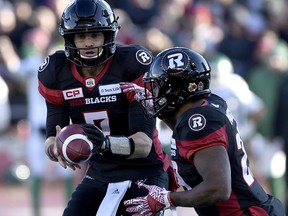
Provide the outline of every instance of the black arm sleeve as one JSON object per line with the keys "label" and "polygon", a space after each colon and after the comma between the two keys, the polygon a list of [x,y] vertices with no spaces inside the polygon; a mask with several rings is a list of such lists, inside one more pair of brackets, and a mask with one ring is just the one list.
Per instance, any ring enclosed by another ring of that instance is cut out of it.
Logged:
{"label": "black arm sleeve", "polygon": [[135,101],[133,101],[133,102],[129,104],[129,133],[132,134],[133,134],[137,132],[143,132],[149,137],[153,140],[154,128],[155,130],[156,124],[156,119],[147,119],[145,116],[141,106],[139,102]]}
{"label": "black arm sleeve", "polygon": [[47,139],[49,136],[55,136],[56,134],[56,128],[55,130],[56,125],[60,125],[61,127],[62,128],[67,125],[69,124],[70,119],[67,111],[64,106],[57,106],[46,101],[47,110],[46,129],[46,135]]}

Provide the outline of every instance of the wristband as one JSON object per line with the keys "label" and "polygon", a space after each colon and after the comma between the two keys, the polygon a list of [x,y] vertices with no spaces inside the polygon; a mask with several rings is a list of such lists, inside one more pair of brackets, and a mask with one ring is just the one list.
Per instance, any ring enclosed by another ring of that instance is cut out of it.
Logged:
{"label": "wristband", "polygon": [[173,202],[172,201],[171,196],[171,192],[170,191],[164,196],[164,200],[166,208],[173,207],[175,206]]}
{"label": "wristband", "polygon": [[54,153],[53,149],[54,145],[52,143],[48,148],[46,154],[47,152],[47,156],[48,156],[50,160],[57,162],[58,160]]}
{"label": "wristband", "polygon": [[132,138],[130,138],[123,136],[106,136],[105,142],[103,144],[102,149],[107,150],[108,150],[114,155],[120,156],[126,158],[133,154],[135,148],[135,144]]}

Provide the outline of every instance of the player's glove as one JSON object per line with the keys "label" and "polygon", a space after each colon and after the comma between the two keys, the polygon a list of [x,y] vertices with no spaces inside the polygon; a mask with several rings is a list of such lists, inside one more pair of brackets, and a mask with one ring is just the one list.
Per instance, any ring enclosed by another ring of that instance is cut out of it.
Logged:
{"label": "player's glove", "polygon": [[102,153],[103,151],[103,149],[101,149],[105,140],[105,137],[101,129],[99,129],[96,125],[92,124],[83,124],[81,125],[86,135],[90,141],[94,144],[93,151],[95,153]]}
{"label": "player's glove", "polygon": [[134,151],[134,145],[133,139],[123,136],[105,136],[102,131],[102,130],[97,127],[96,125],[92,124],[83,124],[81,125],[85,133],[88,138],[94,145],[93,149],[93,153],[104,155],[105,154],[110,154],[117,155],[121,157],[129,157]]}
{"label": "player's glove", "polygon": [[149,111],[152,107],[153,109],[153,100],[148,98],[152,98],[152,95],[150,91],[134,83],[124,82],[120,82],[120,87],[124,93],[130,93],[134,99],[141,103],[144,108]]}
{"label": "player's glove", "polygon": [[125,210],[130,213],[136,213],[132,215],[134,216],[139,216],[143,215],[148,216],[152,216],[161,211],[164,209],[174,206],[171,199],[171,192],[166,190],[167,189],[154,185],[147,185],[140,181],[137,182],[138,187],[142,187],[146,188],[149,192],[147,196],[134,198],[129,200],[124,201],[124,205],[129,207]]}
{"label": "player's glove", "polygon": [[138,102],[145,99],[146,98],[145,95],[148,95],[146,96],[150,97],[152,96],[150,92],[147,89],[145,94],[145,88],[142,87],[137,85],[138,84],[127,82],[120,82],[120,87],[124,93],[133,93],[134,99],[138,101]]}

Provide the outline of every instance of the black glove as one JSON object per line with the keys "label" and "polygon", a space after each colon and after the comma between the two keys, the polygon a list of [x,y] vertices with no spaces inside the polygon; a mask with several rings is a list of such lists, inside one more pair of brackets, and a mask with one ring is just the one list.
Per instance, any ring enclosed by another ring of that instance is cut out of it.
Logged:
{"label": "black glove", "polygon": [[82,127],[85,133],[88,138],[94,145],[93,149],[93,153],[103,154],[103,145],[105,141],[105,137],[101,129],[99,129],[96,125],[92,124],[81,124]]}
{"label": "black glove", "polygon": [[98,154],[104,155],[108,155],[112,154],[123,158],[127,158],[133,153],[135,148],[135,144],[132,138],[130,138],[123,136],[104,136],[103,132],[98,127],[93,124],[84,124],[80,125],[82,126],[84,132],[88,138],[94,145],[92,152]]}

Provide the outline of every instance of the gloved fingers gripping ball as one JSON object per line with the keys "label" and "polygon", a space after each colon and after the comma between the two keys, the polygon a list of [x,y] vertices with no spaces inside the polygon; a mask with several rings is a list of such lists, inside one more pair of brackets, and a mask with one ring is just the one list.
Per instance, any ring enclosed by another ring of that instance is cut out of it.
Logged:
{"label": "gloved fingers gripping ball", "polygon": [[96,126],[92,124],[82,124],[82,127],[85,133],[88,138],[94,145],[93,149],[93,153],[104,155],[112,154],[119,157],[126,158],[130,156],[134,151],[134,145],[133,139],[123,136],[104,136],[103,132]]}
{"label": "gloved fingers gripping ball", "polygon": [[102,153],[103,147],[102,147],[105,141],[105,137],[101,129],[99,129],[96,125],[92,124],[81,124],[82,127],[84,132],[88,138],[94,145],[93,149],[93,153]]}
{"label": "gloved fingers gripping ball", "polygon": [[147,196],[141,197],[139,197],[132,199],[124,201],[124,205],[129,206],[126,210],[127,212],[134,213],[138,213],[134,215],[153,215],[159,212],[164,209],[174,206],[171,199],[171,192],[166,190],[167,189],[154,185],[147,185],[140,181],[137,182],[138,187],[143,187],[147,189],[149,191]]}

